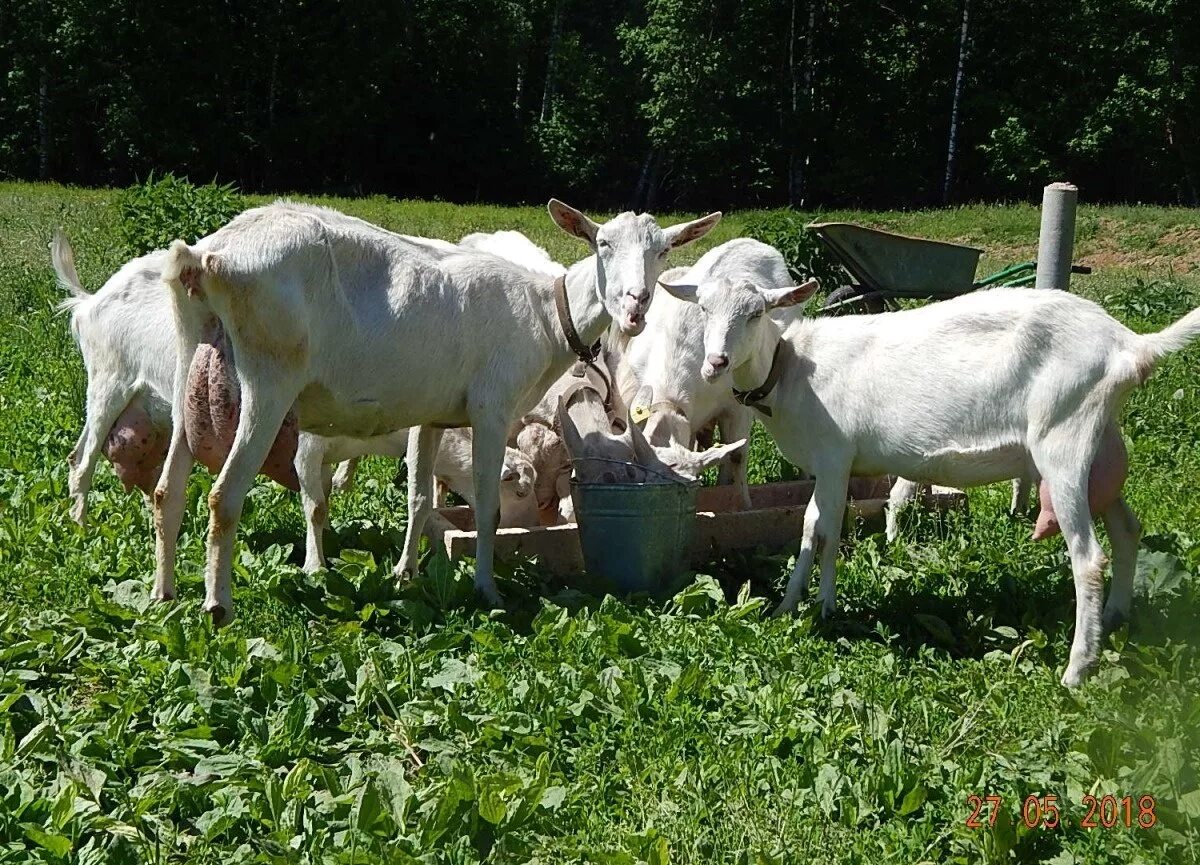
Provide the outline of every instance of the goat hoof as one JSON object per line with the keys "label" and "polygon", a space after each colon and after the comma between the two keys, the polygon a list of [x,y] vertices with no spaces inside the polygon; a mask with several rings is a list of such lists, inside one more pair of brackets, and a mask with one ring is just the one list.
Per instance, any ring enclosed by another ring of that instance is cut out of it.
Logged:
{"label": "goat hoof", "polygon": [[1122,626],[1128,623],[1129,619],[1129,611],[1113,609],[1109,609],[1104,612],[1102,620],[1102,626],[1104,634],[1109,634],[1117,630]]}
{"label": "goat hoof", "polygon": [[494,587],[476,587],[477,594],[489,609],[498,609],[502,610],[506,609],[504,598]]}
{"label": "goat hoof", "polygon": [[783,601],[770,614],[769,618],[777,618],[795,613],[796,605]]}
{"label": "goat hoof", "polygon": [[175,595],[173,591],[164,590],[160,591],[156,589],[152,592],[151,597],[152,600],[158,603],[167,603],[175,601]]}
{"label": "goat hoof", "polygon": [[1081,686],[1087,679],[1092,666],[1082,664],[1078,665],[1069,664],[1061,680],[1061,684],[1068,688],[1076,688]]}
{"label": "goat hoof", "polygon": [[210,616],[214,628],[220,628],[229,624],[232,618],[226,607],[220,604],[215,604],[211,605],[206,605],[204,611]]}

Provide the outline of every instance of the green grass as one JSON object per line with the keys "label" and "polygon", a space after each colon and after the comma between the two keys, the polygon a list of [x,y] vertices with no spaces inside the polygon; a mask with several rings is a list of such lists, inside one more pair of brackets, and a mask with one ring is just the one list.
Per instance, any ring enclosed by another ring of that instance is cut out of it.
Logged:
{"label": "green grass", "polygon": [[[1059,687],[1073,621],[1073,589],[1062,539],[1032,544],[1028,524],[1005,517],[1005,488],[972,491],[970,515],[908,515],[904,540],[892,545],[860,529],[839,570],[842,611],[834,621],[764,618],[788,571],[787,555],[734,555],[683,581],[672,598],[611,599],[518,563],[500,576],[513,608],[505,615],[480,613],[470,602],[470,567],[436,558],[413,584],[398,590],[388,579],[405,523],[402,493],[390,484],[394,466],[369,460],[362,484],[333,504],[335,568],[312,578],[298,572],[303,521],[295,498],[264,482],[249,497],[234,577],[239,620],[215,634],[199,612],[206,475],[194,473],[180,546],[179,603],[149,605],[153,534],[139,497],[124,494],[107,466],[98,472],[87,534],[67,519],[66,458],[80,427],[85,376],[57,302],[45,244],[57,224],[73,239],[84,284],[94,289],[122,262],[115,191],[0,184],[0,857],[0,863],[480,862],[603,863],[949,862],[1174,863],[1200,861],[1200,660],[1196,651],[1200,600],[1200,348],[1170,358],[1131,399],[1124,420],[1131,447],[1130,501],[1146,525],[1133,624],[1110,638],[1098,676],[1077,693]],[[1200,212],[1155,208],[1083,209],[1081,250],[1121,250],[1127,259],[1075,284],[1137,330],[1157,329],[1200,301],[1200,280],[1158,261],[1177,228],[1200,225]],[[563,261],[584,253],[536,208],[465,207],[374,198],[330,203],[399,231],[454,239],[471,230],[519,227]],[[827,215],[983,245],[997,264],[1015,260],[1036,238],[1034,209],[973,207],[941,212]],[[1156,827],[1081,829],[1084,795],[1156,796]],[[1065,821],[1060,829],[1025,829],[1018,809],[1027,795],[1057,795]],[[1003,796],[995,826],[967,828],[970,794]],[[771,480],[783,470],[768,442],[756,440],[754,477]],[[733,214],[687,259],[738,233],[746,215]]]}

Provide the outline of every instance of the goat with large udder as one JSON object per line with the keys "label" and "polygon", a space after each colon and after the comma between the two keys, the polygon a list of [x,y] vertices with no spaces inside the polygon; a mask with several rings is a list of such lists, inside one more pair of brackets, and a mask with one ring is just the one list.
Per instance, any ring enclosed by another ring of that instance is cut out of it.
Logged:
{"label": "goat with large udder", "polygon": [[[730,371],[734,387],[752,391],[754,403],[773,410],[762,419],[786,458],[815,475],[815,490],[805,514],[802,545],[779,611],[791,611],[805,594],[817,547],[821,547],[821,603],[826,615],[835,609],[835,564],[850,475],[895,474],[915,480],[966,487],[1038,472],[1065,538],[1072,564],[1077,600],[1075,633],[1063,684],[1077,686],[1098,661],[1103,631],[1129,616],[1140,524],[1120,494],[1121,475],[1108,470],[1119,411],[1129,393],[1149,376],[1158,361],[1200,335],[1200,308],[1157,334],[1136,335],[1094,303],[1064,292],[1006,288],[981,291],[918,309],[867,316],[801,320],[782,330],[765,312],[805,301],[815,289],[815,281],[796,288],[761,289],[749,282],[724,282],[665,287],[678,298],[697,303],[705,315],[703,376],[713,381]],[[1113,579],[1107,606],[1102,614],[1104,556],[1089,514],[1089,488],[1113,544]]]}
{"label": "goat with large udder", "polygon": [[602,226],[554,199],[549,212],[560,228],[585,241],[594,252],[556,281],[486,253],[412,241],[329,209],[282,202],[246,212],[193,246],[176,240],[166,257],[163,279],[173,290],[179,345],[171,443],[162,477],[154,493],[156,532],[156,597],[173,596],[175,546],[183,512],[185,483],[192,456],[185,435],[187,361],[200,343],[206,323],[217,318],[231,343],[241,398],[238,424],[228,457],[210,493],[204,609],[220,624],[233,614],[230,578],[234,537],[246,493],[285,416],[294,406],[301,430],[361,439],[419,425],[409,441],[409,526],[397,573],[415,570],[417,541],[433,502],[433,460],[442,427],[471,426],[478,536],[475,588],[491,603],[501,602],[493,577],[494,535],[498,520],[499,480],[510,424],[615,320],[626,333],[640,332],[654,285],[671,250],[704,235],[720,218],[719,213],[663,230],[650,216],[624,213]]}
{"label": "goat with large udder", "polygon": [[[645,331],[624,344],[616,370],[617,386],[626,404],[632,407],[634,419],[645,419],[645,436],[652,445],[662,446],[672,443],[691,448],[702,432],[716,424],[725,442],[748,438],[753,421],[752,411],[740,404],[728,386],[705,380],[702,374],[704,317],[697,306],[677,300],[666,292],[657,293],[647,314]],[[793,285],[784,257],[771,246],[747,237],[724,242],[705,253],[691,268],[676,269],[662,277],[662,281],[693,284],[721,279],[748,280],[763,288],[778,288]],[[744,508],[751,507],[744,454],[735,452],[723,466],[720,482],[734,484]],[[793,314],[791,309],[778,312],[781,322]]]}
{"label": "goat with large udder", "polygon": [[[137,487],[149,496],[159,479],[171,434],[171,408],[174,383],[176,342],[171,298],[162,285],[161,273],[165,249],[130,260],[93,295],[83,288],[74,263],[74,254],[65,236],[57,232],[51,246],[52,263],[60,284],[70,295],[59,307],[71,313],[71,327],[82,354],[88,378],[85,424],[70,458],[69,489],[73,500],[71,514],[81,525],[85,523],[88,494],[99,455],[106,455],[127,491]],[[295,426],[278,434],[261,472],[294,490],[298,483],[308,524],[305,567],[310,571],[325,564],[320,542],[329,498],[323,461],[368,454],[403,455],[407,445],[408,430],[372,439],[328,438],[295,431]],[[212,332],[203,352],[195,354],[188,376],[194,388],[204,381],[205,411],[193,420],[186,435],[207,450],[202,459],[211,470],[219,471],[226,455],[219,432],[222,425],[237,425],[231,398],[213,393],[208,384],[229,385],[221,372],[232,362],[223,335]],[[531,489],[537,484],[533,459],[510,448],[506,452],[501,478],[501,525],[535,525],[539,522]],[[457,430],[445,437],[434,464],[438,480],[473,503],[473,482],[470,477],[470,430]],[[339,470],[345,475],[352,465],[348,460]]]}

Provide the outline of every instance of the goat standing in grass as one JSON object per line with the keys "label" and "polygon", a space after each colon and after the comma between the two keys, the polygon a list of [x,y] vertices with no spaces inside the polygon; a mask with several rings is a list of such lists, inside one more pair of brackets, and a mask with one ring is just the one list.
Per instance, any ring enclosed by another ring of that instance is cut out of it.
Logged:
{"label": "goat standing in grass", "polygon": [[493,577],[494,535],[498,520],[500,473],[511,423],[615,320],[622,330],[636,335],[669,251],[704,236],[719,220],[719,213],[663,230],[650,215],[621,214],[604,225],[553,199],[548,211],[560,228],[586,242],[594,254],[572,266],[563,280],[533,273],[493,255],[408,239],[329,209],[283,202],[248,211],[193,246],[176,240],[166,256],[163,278],[172,290],[179,343],[172,438],[163,473],[154,495],[156,532],[156,598],[174,595],[174,559],[192,453],[184,431],[189,397],[184,388],[189,364],[207,324],[216,318],[231,342],[241,399],[237,426],[228,456],[209,497],[205,609],[219,625],[232,616],[231,567],[235,533],[247,491],[284,418],[294,408],[302,431],[364,439],[412,426],[407,455],[410,511],[405,544],[395,572],[399,575],[415,571],[417,543],[433,502],[433,460],[443,427],[472,426],[478,542],[475,587],[489,604],[502,602]]}
{"label": "goat standing in grass", "polygon": [[[850,475],[896,474],[916,481],[967,487],[1038,473],[1050,497],[1070,555],[1077,599],[1075,634],[1063,684],[1076,687],[1099,660],[1102,632],[1129,617],[1140,524],[1119,492],[1124,475],[1109,468],[1119,458],[1106,443],[1119,436],[1117,417],[1128,394],[1148,377],[1159,360],[1200,336],[1200,308],[1156,334],[1136,335],[1094,303],[1067,293],[996,287],[918,309],[868,316],[800,320],[782,329],[765,312],[806,301],[816,288],[815,280],[796,288],[762,289],[749,282],[663,286],[678,298],[699,304],[705,316],[703,376],[711,382],[729,373],[735,388],[754,391],[756,403],[773,411],[762,419],[786,458],[815,475],[815,491],[805,513],[802,546],[778,612],[791,611],[805,594],[817,549],[821,547],[821,605],[826,616],[835,610],[835,564]],[[1102,613],[1104,558],[1089,510],[1089,485],[1092,504],[1102,516],[1113,545],[1113,579],[1107,606]]]}

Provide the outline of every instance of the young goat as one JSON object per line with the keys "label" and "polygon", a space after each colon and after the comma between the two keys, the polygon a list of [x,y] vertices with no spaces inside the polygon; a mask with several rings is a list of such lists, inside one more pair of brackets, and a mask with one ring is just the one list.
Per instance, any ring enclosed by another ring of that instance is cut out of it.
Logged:
{"label": "young goat", "polygon": [[[738,403],[728,387],[702,378],[704,316],[698,307],[659,292],[647,313],[645,330],[627,344],[621,356],[616,377],[624,402],[632,407],[634,420],[645,419],[644,435],[652,445],[664,446],[672,442],[685,448],[694,447],[701,432],[718,425],[723,442],[749,438],[754,412]],[[676,269],[662,277],[662,282],[702,283],[721,279],[748,280],[763,288],[779,288],[793,285],[783,256],[771,246],[749,238],[739,238],[720,245],[706,252],[690,269]],[[745,508],[751,507],[743,454],[735,453],[722,466],[720,482],[734,485]],[[777,314],[781,321],[794,315],[790,309]]]}
{"label": "young goat", "polygon": [[1113,586],[1102,618],[1104,556],[1089,514],[1089,481],[1114,456],[1100,445],[1116,432],[1117,416],[1128,394],[1148,377],[1158,361],[1200,335],[1200,308],[1158,334],[1136,335],[1092,302],[1065,292],[994,288],[916,309],[878,315],[802,320],[782,329],[764,312],[805,301],[815,289],[815,281],[800,287],[762,290],[748,282],[665,287],[678,298],[698,303],[706,318],[704,376],[711,382],[730,372],[734,387],[757,390],[757,403],[773,410],[763,421],[788,459],[815,475],[815,490],[805,514],[803,542],[779,612],[792,611],[805,593],[817,548],[821,548],[821,604],[825,615],[835,610],[835,564],[850,475],[894,474],[919,481],[967,487],[1038,472],[1050,494],[1070,554],[1077,598],[1075,633],[1063,684],[1077,686],[1098,661],[1103,630],[1128,617],[1140,525],[1116,487],[1101,513],[1113,544]]}
{"label": "young goat", "polygon": [[415,571],[418,540],[433,503],[433,463],[442,427],[471,425],[478,539],[475,587],[488,603],[502,603],[493,578],[494,535],[499,513],[499,481],[510,425],[567,367],[576,353],[561,323],[564,311],[576,346],[594,343],[613,319],[628,334],[640,332],[654,286],[671,250],[703,236],[719,221],[719,213],[663,230],[650,216],[624,213],[602,226],[554,199],[548,210],[561,229],[587,242],[593,254],[570,268],[562,282],[481,252],[414,241],[329,209],[284,202],[250,210],[192,246],[176,240],[167,256],[162,279],[172,288],[179,340],[172,438],[163,474],[154,494],[156,526],[156,598],[173,596],[175,546],[183,514],[183,494],[192,454],[184,434],[187,363],[199,345],[206,322],[216,317],[231,341],[241,396],[240,417],[229,455],[211,491],[204,610],[220,625],[232,616],[231,568],[234,538],[246,493],[284,418],[294,406],[302,430],[328,436],[371,437],[414,426],[407,452],[410,515],[397,575]]}

